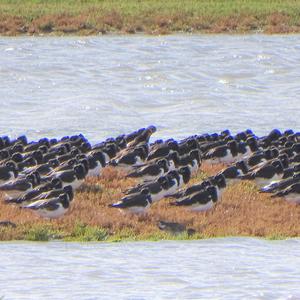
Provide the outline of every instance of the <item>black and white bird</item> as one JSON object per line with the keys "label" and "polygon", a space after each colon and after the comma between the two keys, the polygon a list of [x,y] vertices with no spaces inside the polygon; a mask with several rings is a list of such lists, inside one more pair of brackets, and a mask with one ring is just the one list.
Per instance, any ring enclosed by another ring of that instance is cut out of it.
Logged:
{"label": "black and white bird", "polygon": [[215,186],[217,191],[218,199],[222,196],[222,194],[225,189],[227,185],[226,183],[226,179],[224,175],[222,174],[217,174],[217,175],[210,179],[210,182],[211,180],[213,186]]}
{"label": "black and white bird", "polygon": [[280,191],[270,196],[273,197],[282,197],[287,201],[291,203],[300,204],[300,183],[296,183],[292,185],[283,190]]}
{"label": "black and white bird", "polygon": [[212,182],[209,180],[205,180],[200,183],[196,184],[195,184],[185,189],[180,190],[172,195],[169,195],[173,198],[180,199],[184,199],[189,196],[197,192],[204,191],[207,187],[212,185]]}
{"label": "black and white bird", "polygon": [[150,152],[147,158],[148,161],[158,158],[163,158],[167,156],[171,153],[179,150],[178,142],[173,140],[160,144],[158,144],[156,148],[155,148],[151,151]]}
{"label": "black and white bird", "polygon": [[265,186],[260,189],[260,192],[271,193],[277,192],[283,190],[296,183],[300,183],[300,173],[297,173],[292,176],[288,178],[276,182],[270,183],[271,184]]}
{"label": "black and white bird", "polygon": [[53,170],[59,166],[59,161],[56,159],[52,159],[47,162],[49,163],[41,164],[37,165],[32,167],[26,168],[20,173],[20,177],[25,176],[34,172],[38,172],[41,176],[46,175],[53,171]]}
{"label": "black and white bird", "polygon": [[140,168],[135,171],[128,174],[127,177],[138,178],[142,179],[144,181],[153,181],[164,175],[169,169],[168,161],[165,159],[160,159],[157,163],[151,164]]}
{"label": "black and white bird", "polygon": [[183,206],[193,211],[206,211],[211,209],[218,200],[218,195],[217,188],[214,186],[210,186],[205,189],[205,190],[192,194],[191,196],[184,199],[180,201],[177,201],[170,204],[172,205],[179,206]]}
{"label": "black and white bird", "polygon": [[212,149],[207,152],[204,156],[203,159],[207,162],[211,164],[221,163],[230,164],[238,160],[239,157],[238,146],[237,142],[235,140],[228,142],[227,145],[220,146]]}
{"label": "black and white bird", "polygon": [[234,165],[230,166],[220,172],[225,178],[226,179],[226,183],[228,184],[236,182],[240,180],[239,177],[244,175],[247,174],[248,170],[246,163],[243,161],[239,161]]}
{"label": "black and white bird", "polygon": [[32,190],[24,194],[23,194],[19,197],[7,199],[5,199],[5,203],[16,204],[23,206],[28,204],[33,201],[31,200],[33,199],[45,192],[48,192],[52,190],[61,189],[62,187],[62,183],[60,179],[56,178],[54,178],[51,182],[42,184],[36,187]]}
{"label": "black and white bird", "polygon": [[151,196],[152,202],[156,202],[169,195],[175,192],[177,189],[178,184],[176,180],[171,176],[162,176],[155,181],[153,182],[147,183],[143,185],[139,185],[134,188],[130,189],[127,193],[127,195],[136,193],[140,193],[144,188],[148,189]]}
{"label": "black and white bird", "polygon": [[126,153],[122,156],[118,158],[111,161],[110,164],[112,166],[124,169],[126,171],[131,171],[134,167],[143,165],[145,160],[147,157],[147,153],[143,147],[138,147],[132,150],[134,151],[127,153]]}
{"label": "black and white bird", "polygon": [[64,188],[58,189],[53,189],[49,191],[46,191],[36,196],[32,199],[31,198],[31,202],[34,202],[40,200],[45,200],[55,198],[64,193],[68,195],[68,197],[69,201],[73,200],[74,196],[74,192],[72,186],[68,185],[70,186],[65,186]]}
{"label": "black and white bird", "polygon": [[201,154],[199,150],[193,150],[187,155],[183,157],[178,160],[177,165],[179,167],[187,166],[190,168],[192,175],[196,173],[201,165]]}
{"label": "black and white bird", "polygon": [[103,153],[104,152],[98,151],[87,157],[88,165],[88,170],[87,177],[95,177],[100,176],[101,172],[101,171],[106,165],[105,157]]}
{"label": "black and white bird", "polygon": [[56,219],[62,216],[66,213],[70,206],[70,201],[73,199],[70,199],[68,194],[64,193],[65,194],[61,194],[57,197],[49,199],[41,200],[36,201],[27,205],[22,208],[27,209],[29,209],[34,211],[40,216],[44,218]]}
{"label": "black and white bird", "polygon": [[45,181],[50,181],[56,178],[60,179],[63,187],[68,186],[66,185],[71,185],[74,190],[78,189],[82,184],[87,173],[87,171],[83,165],[84,164],[80,164],[75,166],[72,170],[68,170],[55,173],[50,176],[46,178],[44,176]]}
{"label": "black and white bird", "polygon": [[15,198],[19,197],[23,194],[27,193],[40,184],[40,177],[39,173],[35,172],[29,175],[28,174],[25,178],[19,179],[17,178],[13,181],[4,184],[0,186],[0,191],[4,192],[6,194],[7,198]]}
{"label": "black and white bird", "polygon": [[0,166],[0,184],[2,184],[15,179],[18,175],[18,171],[16,163],[12,161],[8,161],[5,165]]}
{"label": "black and white bird", "polygon": [[245,175],[239,177],[243,180],[255,180],[256,184],[260,187],[265,186],[269,184],[274,181],[278,181],[278,180],[282,179],[283,171],[283,167],[281,163],[276,163],[278,164],[272,163],[274,164],[270,164],[264,165],[250,172]]}
{"label": "black and white bird", "polygon": [[133,196],[129,195],[128,197],[124,198],[120,202],[109,205],[109,207],[116,208],[120,209],[122,211],[128,212],[136,214],[140,214],[145,213],[145,211],[149,208],[152,203],[152,199],[148,189],[143,189],[140,193],[132,195]]}

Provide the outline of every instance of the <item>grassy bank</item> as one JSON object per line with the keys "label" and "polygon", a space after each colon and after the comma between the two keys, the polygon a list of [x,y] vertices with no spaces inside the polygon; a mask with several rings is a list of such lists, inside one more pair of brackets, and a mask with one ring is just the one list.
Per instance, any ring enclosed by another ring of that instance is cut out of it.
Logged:
{"label": "grassy bank", "polygon": [[[227,188],[220,202],[210,211],[203,213],[192,213],[181,207],[169,206],[170,199],[164,199],[152,206],[147,214],[143,216],[132,216],[123,214],[116,209],[108,208],[108,204],[119,200],[122,195],[121,191],[136,183],[131,179],[123,179],[123,175],[108,167],[104,173],[101,179],[89,179],[81,192],[77,192],[69,212],[61,219],[49,221],[38,217],[33,213],[11,205],[6,205],[0,202],[0,221],[8,220],[16,224],[16,227],[9,226],[0,228],[0,240],[34,240],[45,241],[53,239],[60,239],[70,241],[113,241],[136,240],[185,239],[193,239],[229,236],[250,236],[274,239],[300,236],[300,206],[290,204],[281,199],[273,199],[268,195],[258,193],[255,185],[250,182],[244,182],[233,185]],[[156,223],[160,220],[180,223],[195,230],[195,234],[191,236],[184,232],[176,236],[159,230]],[[191,184],[208,175],[214,174],[224,166],[214,166],[216,167],[205,166],[191,182]]]}
{"label": "grassy bank", "polygon": [[112,0],[83,0],[79,1],[67,0],[1,0],[0,5],[0,34],[5,35],[32,34],[79,34],[84,35],[115,32],[122,33],[130,33],[143,32],[153,34],[163,34],[175,32],[189,32],[220,33],[224,32],[235,33],[253,32],[262,31],[268,33],[283,33],[300,32],[300,2],[296,0],[276,0],[272,1],[246,0],[169,0],[162,1],[156,0]]}

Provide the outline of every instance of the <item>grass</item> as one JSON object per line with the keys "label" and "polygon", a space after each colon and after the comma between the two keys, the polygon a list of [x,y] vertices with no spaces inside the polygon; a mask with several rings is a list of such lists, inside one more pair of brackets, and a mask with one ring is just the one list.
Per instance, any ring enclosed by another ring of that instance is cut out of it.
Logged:
{"label": "grass", "polygon": [[300,32],[300,2],[296,0],[276,0],[270,1],[250,0],[129,0],[50,0],[1,0],[0,5],[0,34],[5,35],[30,34],[77,34],[84,35],[115,32],[120,33],[130,33],[143,32],[153,34],[165,34],[173,32],[199,32],[210,33],[235,32],[240,33],[262,31],[268,33],[281,33]]}
{"label": "grass", "polygon": [[[101,177],[88,179],[83,189],[77,193],[69,211],[65,216],[57,220],[46,220],[39,217],[30,211],[20,209],[12,205],[7,205],[0,201],[0,221],[8,220],[16,224],[15,229],[11,226],[0,227],[0,241],[17,240],[45,241],[59,239],[67,241],[107,241],[112,242],[146,240],[174,240],[197,239],[216,237],[243,236],[261,237],[272,240],[300,236],[300,206],[291,204],[281,199],[272,198],[267,194],[258,193],[256,186],[251,182],[242,182],[228,187],[225,191],[220,202],[211,211],[200,213],[190,212],[181,207],[169,206],[170,199],[164,199],[152,206],[146,215],[140,216],[123,214],[116,209],[108,208],[108,204],[118,201],[122,196],[122,191],[137,183],[132,179],[124,179],[124,174],[108,167]],[[188,236],[187,232],[175,235],[158,230],[157,224],[159,220],[180,223],[196,231],[195,235]],[[191,180],[190,185],[205,177],[216,173],[225,166],[220,165],[214,166],[204,165],[196,177]]]}

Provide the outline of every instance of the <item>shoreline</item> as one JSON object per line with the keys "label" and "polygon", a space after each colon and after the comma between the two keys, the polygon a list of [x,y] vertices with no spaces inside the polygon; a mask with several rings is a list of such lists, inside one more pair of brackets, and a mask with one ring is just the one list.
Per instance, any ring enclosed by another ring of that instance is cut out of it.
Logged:
{"label": "shoreline", "polygon": [[[212,210],[205,212],[191,212],[181,207],[175,207],[168,205],[172,200],[168,198],[163,199],[153,205],[145,215],[141,216],[124,214],[113,208],[109,208],[108,204],[118,201],[122,195],[122,190],[137,183],[132,179],[124,179],[122,173],[110,167],[105,169],[101,177],[88,179],[83,190],[77,193],[70,210],[65,216],[60,219],[48,221],[37,216],[32,212],[26,211],[12,205],[5,205],[0,196],[0,221],[10,221],[17,226],[0,226],[0,241],[48,241],[57,240],[69,242],[101,242],[146,241],[173,240],[194,240],[210,238],[241,237],[261,238],[271,240],[277,240],[300,237],[300,225],[298,221],[300,216],[300,206],[288,203],[282,199],[270,198],[270,195],[259,193],[256,186],[252,182],[246,181],[231,185],[225,190],[221,200]],[[156,226],[159,220],[178,223],[195,230],[195,234],[189,236],[186,230],[178,234],[172,234],[161,230]],[[211,166],[203,165],[197,175],[190,181],[189,185],[198,182],[204,178],[216,173],[225,166],[221,165]]]}
{"label": "shoreline", "polygon": [[[103,30],[95,27],[90,30],[82,30],[78,28],[71,30],[62,30],[54,28],[50,30],[44,30],[36,27],[34,30],[22,29],[25,25],[26,28],[32,24],[21,23],[21,27],[16,28],[12,27],[3,28],[0,16],[0,37],[73,37],[89,37],[94,36],[98,37],[105,36],[130,36],[143,35],[156,36],[181,35],[186,36],[194,34],[209,35],[255,35],[259,34],[270,35],[289,35],[300,34],[300,26],[289,26],[285,24],[284,27],[268,26],[260,27],[256,29],[243,29],[238,27],[234,29],[226,26],[221,29],[211,29],[209,30],[205,29],[201,30],[192,28],[175,30],[171,29],[160,29],[162,28],[153,29],[149,28],[144,30],[139,30],[135,29],[129,30],[126,29],[122,30]],[[71,23],[66,26],[72,26]],[[210,25],[213,27],[214,24]],[[5,22],[10,22],[10,20]]]}
{"label": "shoreline", "polygon": [[105,0],[90,0],[74,2],[70,0],[49,2],[43,1],[37,2],[33,0],[3,0],[0,4],[0,36],[35,35],[41,34],[46,35],[77,35],[81,36],[113,34],[132,34],[141,33],[155,35],[178,33],[194,33],[217,34],[223,33],[236,34],[254,33],[279,34],[300,33],[300,24],[299,20],[300,4],[291,0],[284,1],[276,0],[266,3],[256,0],[245,1],[241,0],[224,1],[220,0],[211,1],[207,0],[177,0],[155,1],[143,0],[139,1],[131,0],[126,1],[118,0],[113,1]]}

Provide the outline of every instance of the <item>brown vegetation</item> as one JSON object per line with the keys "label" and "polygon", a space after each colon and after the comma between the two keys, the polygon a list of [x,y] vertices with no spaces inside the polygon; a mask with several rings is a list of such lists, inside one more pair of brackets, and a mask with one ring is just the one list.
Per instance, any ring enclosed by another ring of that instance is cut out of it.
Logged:
{"label": "brown vegetation", "polygon": [[123,33],[131,33],[144,32],[148,34],[168,34],[174,32],[190,32],[213,33],[239,33],[254,32],[258,31],[272,34],[275,33],[295,33],[300,32],[300,24],[292,24],[290,16],[279,12],[272,13],[261,18],[252,15],[242,14],[215,17],[211,16],[191,15],[184,12],[171,14],[157,13],[138,16],[124,16],[116,10],[112,10],[91,18],[90,13],[81,13],[75,16],[65,13],[44,15],[29,19],[23,17],[11,15],[0,15],[0,35],[39,34],[69,34],[90,35],[110,33],[114,32]]}
{"label": "brown vegetation", "polygon": [[[145,216],[130,215],[122,213],[119,210],[107,207],[108,204],[118,201],[122,195],[122,191],[135,184],[134,180],[124,178],[122,173],[108,167],[100,179],[88,179],[84,188],[76,194],[69,212],[61,219],[49,221],[36,216],[33,212],[0,202],[0,221],[8,220],[16,224],[16,228],[9,226],[0,228],[0,240],[26,239],[31,230],[38,228],[47,228],[52,232],[54,238],[66,238],[74,236],[77,224],[104,229],[108,236],[116,236],[120,238],[145,239],[156,236],[163,237],[156,224],[160,220],[178,222],[196,230],[195,238],[207,237],[230,236],[284,237],[294,237],[300,235],[300,207],[289,203],[281,199],[273,199],[268,195],[258,193],[256,186],[250,182],[242,182],[231,186],[227,188],[220,202],[210,211],[202,213],[192,213],[181,207],[174,207],[169,205],[170,199],[164,199],[152,206]],[[224,166],[206,166],[202,168],[197,177],[192,180],[190,184],[194,183],[208,175],[214,174]]]}

